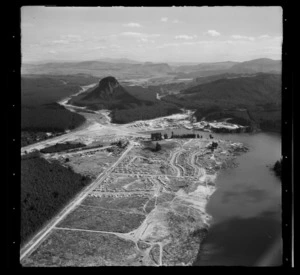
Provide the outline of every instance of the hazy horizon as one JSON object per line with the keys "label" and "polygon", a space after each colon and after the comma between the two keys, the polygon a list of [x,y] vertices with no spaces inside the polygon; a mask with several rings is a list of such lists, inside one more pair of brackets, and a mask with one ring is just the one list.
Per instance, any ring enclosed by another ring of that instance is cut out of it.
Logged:
{"label": "hazy horizon", "polygon": [[22,63],[49,62],[68,62],[100,60],[105,58],[118,59],[124,58],[140,62],[169,63],[203,63],[232,61],[241,62],[261,58],[269,58],[275,60],[281,60],[282,35],[282,7],[140,7],[58,7],[26,6],[21,9],[21,37]]}
{"label": "hazy horizon", "polygon": [[[123,59],[127,59],[128,58],[105,58],[101,59],[97,59],[79,60],[48,60],[30,61],[24,62],[22,63],[29,64],[36,64],[57,63],[71,63],[90,62],[96,61],[103,62],[108,62],[109,64],[109,59],[110,59],[112,63],[114,61],[118,61]],[[130,59],[127,60],[138,63],[148,63],[146,62],[157,64],[162,63],[166,63],[170,65],[174,65],[179,64],[177,65],[192,64],[210,64],[215,63],[236,62],[244,62],[248,61],[257,60],[255,59],[239,61],[232,60],[218,61],[208,62],[210,61],[204,62],[189,62],[181,61],[183,62],[170,61],[158,62],[160,61],[154,62],[150,61],[146,60],[147,61],[142,61]],[[281,59],[278,59],[266,58],[275,61],[281,61]],[[260,58],[257,59],[265,59],[265,56]]]}

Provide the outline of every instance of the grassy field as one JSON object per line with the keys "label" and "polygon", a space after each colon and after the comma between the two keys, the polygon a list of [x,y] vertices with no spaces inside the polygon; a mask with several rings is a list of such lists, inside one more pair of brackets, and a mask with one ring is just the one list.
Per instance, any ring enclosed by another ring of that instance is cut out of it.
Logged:
{"label": "grassy field", "polygon": [[25,266],[43,266],[47,267],[56,266],[66,266],[75,267],[79,266],[84,267],[88,266],[125,265],[131,265],[131,263],[136,261],[139,255],[136,251],[134,242],[122,239],[112,234],[101,234],[101,233],[60,230],[56,230],[51,234],[49,238],[45,240],[37,250],[33,252],[31,256],[22,264]]}
{"label": "grassy field", "polygon": [[88,230],[105,231],[122,233],[126,233],[131,231],[138,227],[142,223],[145,218],[145,215],[141,214],[130,213],[122,210],[114,210],[106,208],[104,209],[97,207],[81,205],[65,219],[65,220],[58,224],[58,227],[67,228],[87,229]]}

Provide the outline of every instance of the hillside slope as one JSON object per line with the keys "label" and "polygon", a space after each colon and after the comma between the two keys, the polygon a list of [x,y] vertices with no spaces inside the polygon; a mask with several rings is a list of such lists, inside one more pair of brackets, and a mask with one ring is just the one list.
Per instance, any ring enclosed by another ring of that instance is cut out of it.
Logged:
{"label": "hillside slope", "polygon": [[268,73],[281,73],[281,61],[279,60],[274,60],[266,58],[260,58],[262,59],[257,59],[244,62],[236,64],[235,65],[231,67],[229,71],[233,73],[253,73],[257,72]]}
{"label": "hillside slope", "polygon": [[205,100],[223,102],[229,104],[243,104],[248,105],[277,104],[277,105],[281,103],[281,76],[272,74],[258,74],[253,76],[247,77],[227,78],[221,79],[208,83],[201,84],[182,91],[178,97],[180,98],[184,97],[193,100],[198,100],[202,101]]}
{"label": "hillside slope", "polygon": [[168,103],[172,103],[181,108],[196,109],[195,116],[198,121],[202,119],[209,120],[218,120],[228,118],[232,118],[237,123],[244,125],[250,125],[254,130],[259,128],[268,131],[280,131],[281,125],[281,75],[277,74],[268,74],[260,73],[255,75],[228,77],[225,78],[202,84],[183,90],[177,95],[166,96],[162,99]]}
{"label": "hillside slope", "polygon": [[100,80],[99,85],[92,90],[86,93],[83,93],[73,98],[68,102],[74,105],[81,106],[86,106],[91,109],[95,110],[104,109],[119,109],[132,108],[138,105],[142,105],[142,101],[137,99],[126,91],[113,76],[109,76]]}

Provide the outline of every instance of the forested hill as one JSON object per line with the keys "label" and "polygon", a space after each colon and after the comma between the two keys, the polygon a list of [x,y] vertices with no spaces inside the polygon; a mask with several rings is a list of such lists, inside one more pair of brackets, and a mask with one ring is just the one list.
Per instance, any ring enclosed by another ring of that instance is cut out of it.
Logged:
{"label": "forested hill", "polygon": [[107,76],[109,77],[102,78],[99,83],[97,87],[92,90],[74,97],[69,101],[71,104],[79,106],[85,106],[91,109],[97,110],[102,109],[124,109],[133,108],[144,103],[133,96],[126,91],[119,83],[116,78],[111,76]]}
{"label": "forested hill", "polygon": [[221,79],[208,83],[201,84],[182,91],[178,96],[179,99],[183,97],[190,100],[211,101],[215,101],[221,104],[222,102],[230,105],[243,104],[247,105],[264,104],[270,104],[281,105],[281,75],[271,74],[256,74],[258,75],[233,78],[227,78]]}
{"label": "forested hill", "polygon": [[204,119],[209,120],[233,118],[235,122],[244,125],[251,125],[255,129],[260,129],[268,131],[280,131],[281,127],[281,75],[277,74],[270,74],[261,73],[244,76],[235,76],[231,75],[230,77],[226,74],[224,78],[194,86],[183,90],[178,95],[164,96],[163,101],[174,104],[179,107],[196,110],[195,115],[198,120]]}

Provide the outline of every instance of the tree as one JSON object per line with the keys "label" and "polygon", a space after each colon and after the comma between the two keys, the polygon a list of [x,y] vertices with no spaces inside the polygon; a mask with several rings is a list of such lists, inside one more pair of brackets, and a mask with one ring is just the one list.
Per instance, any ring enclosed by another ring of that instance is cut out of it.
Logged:
{"label": "tree", "polygon": [[161,146],[157,141],[155,149],[156,152],[160,150],[161,150]]}

